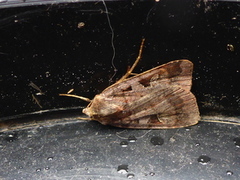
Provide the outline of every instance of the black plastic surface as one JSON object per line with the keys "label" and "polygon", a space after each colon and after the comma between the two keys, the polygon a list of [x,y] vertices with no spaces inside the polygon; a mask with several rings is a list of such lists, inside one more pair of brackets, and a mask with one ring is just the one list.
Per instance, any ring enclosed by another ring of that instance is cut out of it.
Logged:
{"label": "black plastic surface", "polygon": [[[61,124],[49,127],[40,127],[27,130],[6,133],[0,134],[0,179],[23,179],[27,180],[38,179],[59,179],[63,180],[68,179],[95,180],[102,179],[106,180],[125,179],[131,178],[144,180],[153,179],[167,179],[165,180],[177,179],[240,179],[239,168],[240,164],[239,149],[240,145],[239,134],[239,126],[201,122],[197,125],[187,128],[167,130],[133,130],[121,129],[102,125],[94,121],[81,121],[76,123]],[[133,136],[137,139],[132,141]],[[42,116],[43,119],[48,117]]]}

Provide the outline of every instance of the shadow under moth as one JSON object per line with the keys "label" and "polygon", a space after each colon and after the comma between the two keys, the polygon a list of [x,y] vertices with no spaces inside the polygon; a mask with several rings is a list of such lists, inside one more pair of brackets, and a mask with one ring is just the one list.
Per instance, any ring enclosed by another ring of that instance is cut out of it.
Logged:
{"label": "shadow under moth", "polygon": [[[79,98],[90,102],[86,108],[82,112],[90,117],[90,120],[95,120],[105,125],[109,125],[123,128],[146,129],[165,129],[187,127],[198,123],[200,116],[198,106],[195,97],[190,90],[192,85],[192,81],[193,63],[188,60],[176,60],[159,66],[139,74],[129,77],[137,64],[140,60],[144,41],[143,39],[139,52],[138,58],[128,72],[118,81],[114,84],[108,87],[99,94],[94,97],[91,101],[86,98],[77,96]],[[75,95],[59,94],[63,96],[71,96],[76,97]]]}

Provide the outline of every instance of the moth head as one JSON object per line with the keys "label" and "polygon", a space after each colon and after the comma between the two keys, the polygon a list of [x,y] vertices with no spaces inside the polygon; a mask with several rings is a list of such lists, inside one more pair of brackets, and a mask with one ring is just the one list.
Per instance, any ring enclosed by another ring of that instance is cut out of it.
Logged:
{"label": "moth head", "polygon": [[107,118],[107,117],[112,115],[122,110],[122,109],[120,106],[113,103],[112,98],[105,97],[101,95],[96,95],[90,104],[84,109],[83,108],[83,113],[94,119],[99,120],[102,118]]}

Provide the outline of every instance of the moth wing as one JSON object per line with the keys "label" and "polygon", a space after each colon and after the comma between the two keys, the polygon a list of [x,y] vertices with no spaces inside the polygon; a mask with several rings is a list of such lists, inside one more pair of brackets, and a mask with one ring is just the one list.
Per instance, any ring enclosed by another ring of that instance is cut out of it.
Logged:
{"label": "moth wing", "polygon": [[[165,129],[185,127],[190,126],[195,124],[199,122],[200,117],[198,108],[195,96],[191,92],[181,88],[180,86],[173,86],[167,87],[163,86],[159,86],[159,87],[143,97],[131,103],[129,103],[124,107],[125,111],[123,112],[126,116],[115,120],[109,121],[109,125],[125,128],[148,129]],[[117,116],[121,117],[121,115]]]}
{"label": "moth wing", "polygon": [[183,89],[190,91],[192,84],[192,80],[193,64],[191,61],[187,60],[176,60],[159,66],[132,77],[129,78],[119,83],[116,83],[111,86],[110,86],[103,91],[102,94],[106,96],[113,96],[117,93],[121,92],[130,91],[132,90],[140,84],[143,86],[141,87],[147,87],[151,86],[153,87],[159,84],[164,84],[170,86],[178,85],[179,86]]}

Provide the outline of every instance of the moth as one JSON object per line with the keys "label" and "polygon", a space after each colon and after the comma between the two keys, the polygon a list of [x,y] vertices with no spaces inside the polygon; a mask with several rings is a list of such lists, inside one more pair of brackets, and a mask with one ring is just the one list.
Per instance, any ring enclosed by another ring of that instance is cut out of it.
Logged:
{"label": "moth", "polygon": [[196,99],[194,95],[190,90],[192,85],[192,81],[193,63],[188,60],[177,60],[161,65],[137,75],[127,78],[132,72],[141,57],[144,39],[140,48],[139,55],[133,66],[130,69],[121,79],[114,84],[108,87],[99,94],[97,95],[91,100],[84,98],[82,99],[90,102],[87,107],[83,109],[83,113],[89,116],[90,120],[95,120],[105,125],[109,125],[122,128],[145,129],[165,129],[178,128],[190,126],[197,124],[200,119],[200,115]]}

